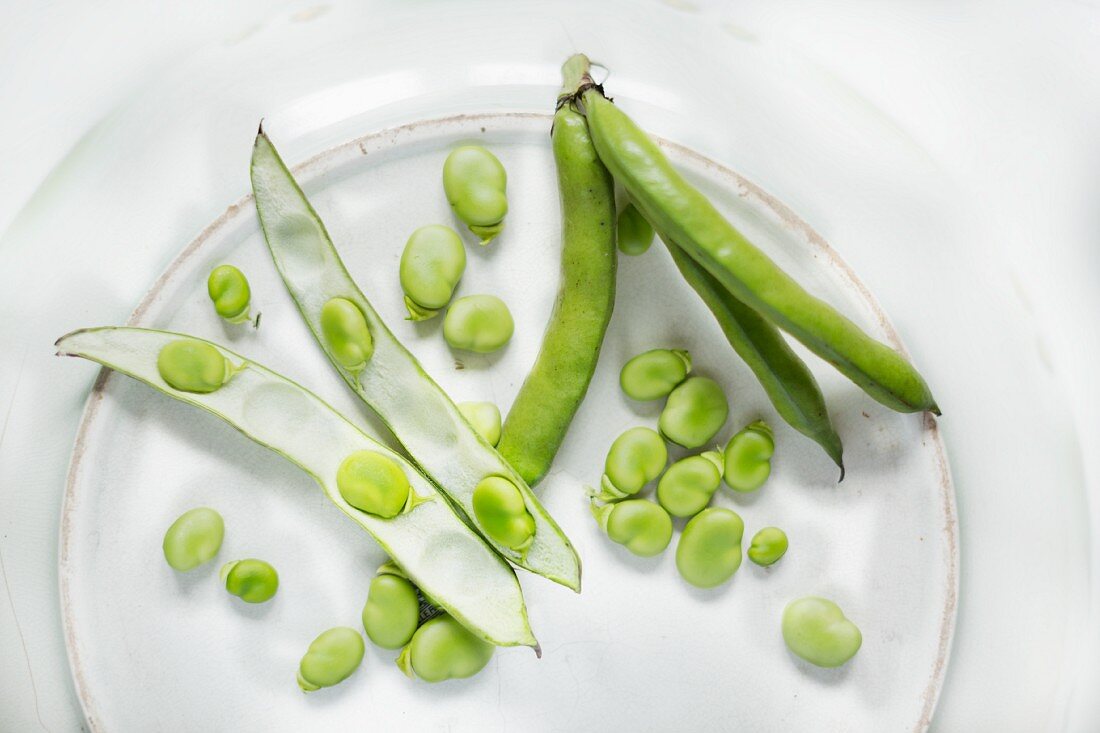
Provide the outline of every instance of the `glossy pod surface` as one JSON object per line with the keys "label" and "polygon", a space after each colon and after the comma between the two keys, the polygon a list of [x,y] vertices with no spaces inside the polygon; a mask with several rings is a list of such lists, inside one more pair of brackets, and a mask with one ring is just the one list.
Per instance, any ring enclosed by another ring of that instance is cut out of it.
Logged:
{"label": "glossy pod surface", "polygon": [[610,175],[597,158],[583,117],[569,105],[563,105],[555,114],[552,130],[552,141],[563,218],[560,282],[554,306],[537,357],[507,415],[499,448],[501,455],[533,486],[546,474],[587,391],[598,360],[615,299],[617,261],[612,226],[614,214],[614,188]]}
{"label": "glossy pod surface", "polygon": [[594,87],[583,93],[583,103],[592,137],[601,159],[653,227],[670,238],[742,302],[787,332],[854,381],[873,398],[900,412],[939,411],[923,378],[900,353],[869,336],[830,305],[806,291],[724,218],[704,195],[682,177],[650,137]]}

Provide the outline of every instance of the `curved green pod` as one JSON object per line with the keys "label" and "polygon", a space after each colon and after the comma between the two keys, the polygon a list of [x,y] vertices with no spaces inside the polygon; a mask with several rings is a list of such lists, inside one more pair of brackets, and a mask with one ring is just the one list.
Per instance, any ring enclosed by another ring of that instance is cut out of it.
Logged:
{"label": "curved green pod", "polygon": [[[217,391],[203,394],[175,390],[162,379],[156,365],[157,355],[166,344],[190,336],[154,330],[121,327],[78,330],[57,341],[58,355],[83,357],[130,376],[176,399],[202,409],[228,423],[250,439],[288,459],[316,480],[330,501],[375,538],[415,584],[477,636],[499,646],[537,645],[528,623],[526,609],[515,572],[465,522],[446,500],[439,498],[439,490],[401,455],[372,439],[316,395],[284,377],[221,346],[203,341],[234,363],[244,364],[231,380]],[[401,467],[418,496],[437,498],[420,504],[413,510],[385,520],[354,508],[342,497],[335,480],[341,463],[360,449],[383,454]]]}
{"label": "curved green pod", "polygon": [[[445,392],[428,376],[413,355],[396,339],[347,272],[323,224],[266,135],[261,131],[256,138],[251,165],[252,182],[258,214],[272,258],[301,314],[336,369],[351,389],[378,414],[428,477],[450,498],[476,529],[472,500],[474,489],[483,478],[493,475],[504,477],[517,486],[537,527],[530,546],[522,553],[489,538],[489,543],[502,555],[516,565],[579,591],[580,584],[580,561],[572,545],[514,468],[471,426]],[[323,304],[335,296],[349,300],[362,312],[373,340],[373,352],[360,371],[351,373],[331,351],[321,331],[320,312]]]}
{"label": "curved green pod", "polygon": [[[596,367],[614,305],[616,274],[614,187],[611,177],[596,155],[583,116],[567,103],[557,109],[551,133],[562,209],[561,277],[556,300],[536,359],[506,417],[498,450],[532,486],[547,473],[583,400]],[[570,71],[565,69],[566,85],[571,84]]]}
{"label": "curved green pod", "polygon": [[582,91],[583,106],[599,157],[654,228],[671,239],[729,290],[736,298],[802,342],[808,348],[834,366],[876,400],[899,412],[940,411],[926,383],[907,359],[891,347],[872,338],[832,306],[809,293],[737,230],[705,197],[676,171],[654,141],[595,86]]}
{"label": "curved green pod", "polygon": [[805,363],[793,350],[776,327],[734,297],[709,273],[670,240],[664,242],[682,275],[711,311],[731,346],[753,373],[780,416],[797,431],[816,442],[841,470],[841,480],[844,474],[842,442],[831,422],[824,397],[813,374]]}

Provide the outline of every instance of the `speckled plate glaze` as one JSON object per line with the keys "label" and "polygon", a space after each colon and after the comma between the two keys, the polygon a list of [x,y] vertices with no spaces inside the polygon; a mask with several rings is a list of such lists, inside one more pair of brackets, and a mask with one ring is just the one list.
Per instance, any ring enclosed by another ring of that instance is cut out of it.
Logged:
{"label": "speckled plate glaze", "polygon": [[[328,503],[310,479],[219,421],[117,375],[102,374],[89,399],[74,450],[62,521],[60,575],[65,632],[76,687],[92,730],[336,730],[370,728],[381,730],[923,730],[929,726],[948,658],[956,610],[959,560],[953,487],[935,419],[891,413],[810,356],[846,446],[847,479],[837,486],[836,471],[817,447],[785,426],[658,243],[642,258],[621,258],[616,311],[589,395],[540,494],[580,552],[585,570],[581,596],[526,573],[520,575],[543,658],[521,649],[500,650],[485,671],[473,679],[432,686],[404,678],[393,664],[395,654],[370,647],[362,668],[344,685],[306,696],[295,686],[296,663],[315,634],[334,625],[357,626],[371,575],[384,557],[374,543]],[[365,136],[316,156],[295,169],[354,277],[397,335],[456,400],[493,400],[506,410],[535,356],[557,287],[560,216],[545,114],[491,114],[429,120]],[[618,368],[633,354],[659,345],[690,349],[698,373],[717,378],[731,399],[731,416],[720,439],[760,416],[776,427],[777,453],[772,480],[759,493],[741,498],[722,488],[715,502],[740,512],[748,532],[773,524],[788,531],[792,547],[780,564],[764,570],[747,562],[727,586],[700,592],[679,580],[671,549],[658,559],[637,559],[602,536],[589,515],[583,487],[598,481],[607,446],[627,426],[655,424],[660,405],[632,405],[617,389]],[[131,324],[190,332],[219,341],[307,385],[376,435],[386,433],[334,374],[317,350],[274,271],[249,199],[234,204],[181,252],[134,311]],[[455,224],[442,193],[439,172],[448,149],[470,139],[489,145],[508,168],[510,209],[504,234],[484,249],[467,236],[469,265],[458,294],[495,293],[510,305],[518,327],[511,345],[491,357],[452,353],[440,337],[440,321],[406,322],[396,273],[400,251],[413,228],[432,222]],[[880,339],[903,348],[884,311],[832,248],[785,206],[733,172],[673,143],[661,143],[675,162],[738,226],[807,287],[828,300]],[[864,632],[863,649],[839,671],[814,669],[786,651],[778,628],[782,609],[791,599],[812,594],[834,598]],[[164,529],[182,511],[201,504],[216,507],[226,519],[226,539],[217,561],[185,576],[168,569],[159,550]],[[235,264],[250,276],[260,329],[220,323],[205,294],[205,274],[222,261]],[[217,566],[247,555],[269,559],[281,572],[280,594],[269,605],[245,607],[218,587]]]}

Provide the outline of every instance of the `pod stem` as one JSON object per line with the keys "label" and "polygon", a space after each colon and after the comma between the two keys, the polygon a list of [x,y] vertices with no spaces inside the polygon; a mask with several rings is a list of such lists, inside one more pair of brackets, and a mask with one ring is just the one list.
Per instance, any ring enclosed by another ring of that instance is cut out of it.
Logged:
{"label": "pod stem", "polygon": [[586,55],[578,53],[567,59],[562,68],[563,85],[557,101],[557,110],[568,104],[575,104],[587,90],[595,88],[603,95],[602,85],[596,83],[590,75],[591,62]]}

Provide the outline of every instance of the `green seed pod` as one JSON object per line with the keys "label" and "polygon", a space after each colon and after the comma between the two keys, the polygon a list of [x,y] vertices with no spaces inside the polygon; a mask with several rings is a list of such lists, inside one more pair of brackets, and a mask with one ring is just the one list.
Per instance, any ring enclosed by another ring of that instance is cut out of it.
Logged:
{"label": "green seed pod", "polygon": [[297,681],[303,692],[311,692],[322,688],[334,686],[351,676],[361,663],[364,655],[365,646],[360,634],[353,629],[346,627],[335,627],[320,634],[310,645],[299,666]]}
{"label": "green seed pod", "polygon": [[771,459],[774,453],[774,441],[772,431],[766,423],[758,420],[745,427],[731,438],[724,451],[724,479],[731,488],[740,492],[751,492],[761,487],[770,475],[771,467]]}
{"label": "green seed pod", "polygon": [[482,246],[487,244],[502,231],[504,218],[508,209],[506,195],[507,176],[504,167],[493,154],[481,146],[467,145],[455,149],[448,155],[443,168],[443,183],[446,196],[456,216],[467,225],[471,231],[480,238]]}
{"label": "green seed pod", "polygon": [[399,649],[407,644],[418,627],[420,614],[420,601],[415,586],[406,577],[385,571],[388,566],[383,566],[371,583],[367,600],[362,612],[362,622],[368,637],[375,645],[387,649]]}
{"label": "green seed pod", "polygon": [[508,343],[514,333],[514,321],[506,305],[500,298],[490,295],[472,295],[457,299],[448,310],[444,320],[443,329],[444,338],[451,347],[481,353],[490,353],[498,350]]}
{"label": "green seed pod", "polygon": [[410,511],[418,504],[429,499],[416,495],[405,473],[397,463],[388,457],[375,451],[361,450],[351,454],[339,465],[336,478],[338,490],[346,502],[357,509],[385,519]]}
{"label": "green seed pod", "polygon": [[667,548],[672,536],[672,523],[668,513],[660,506],[650,501],[642,499],[629,499],[600,506],[593,500],[591,506],[594,517],[611,540],[626,547],[630,552],[641,557],[651,557],[659,554]]}
{"label": "green seed pod", "polygon": [[157,368],[162,379],[170,386],[179,391],[203,394],[213,392],[224,386],[243,365],[236,367],[215,347],[208,343],[188,338],[182,338],[168,343],[160,350],[157,360]]}
{"label": "green seed pod", "polygon": [[466,266],[466,255],[464,246],[458,234],[450,227],[439,225],[428,225],[415,230],[408,240],[400,260],[399,275],[410,320],[418,321],[432,318],[449,302]]}
{"label": "green seed pod", "polygon": [[222,265],[213,269],[208,278],[208,293],[218,315],[230,323],[236,324],[250,321],[250,287],[247,279],[239,269],[231,265]]}
{"label": "green seed pod", "polygon": [[496,447],[501,438],[502,426],[501,414],[496,405],[490,402],[463,402],[456,405],[461,413],[479,434],[491,445]]}
{"label": "green seed pod", "polygon": [[728,403],[720,386],[712,379],[697,376],[688,379],[674,389],[670,394],[658,422],[659,430],[668,440],[690,449],[699,448],[713,439],[728,418]]}
{"label": "green seed pod", "polygon": [[782,632],[785,643],[793,653],[816,666],[830,668],[841,666],[857,653],[862,643],[862,635],[857,626],[847,618],[836,603],[820,597],[806,597],[791,602],[785,609],[782,618]]}
{"label": "green seed pod", "polygon": [[345,298],[336,297],[328,300],[322,308],[320,319],[322,332],[325,343],[335,359],[342,367],[353,373],[361,371],[373,355],[374,343],[363,312],[356,304]]}
{"label": "green seed pod", "polygon": [[219,552],[224,536],[224,523],[220,514],[211,508],[199,507],[188,511],[177,518],[164,534],[163,550],[166,561],[174,570],[186,572],[210,561]]}
{"label": "green seed pod", "polygon": [[624,254],[634,256],[644,254],[650,247],[654,238],[654,229],[632,203],[628,203],[618,215],[617,224],[617,241],[619,250]]}
{"label": "green seed pod", "polygon": [[276,594],[279,582],[277,573],[273,566],[263,560],[253,559],[245,559],[226,563],[220,571],[220,576],[228,592],[248,603],[262,603],[268,601]]}
{"label": "green seed pod", "polygon": [[602,478],[599,498],[605,501],[617,500],[637,494],[647,484],[658,477],[664,469],[668,459],[667,447],[659,434],[651,429],[643,427],[635,427],[624,432],[612,443],[605,461],[605,472]]}
{"label": "green seed pod", "polygon": [[655,400],[666,396],[686,379],[691,370],[691,361],[690,354],[683,350],[654,349],[635,356],[624,365],[620,373],[620,385],[624,393],[630,398],[641,401]]}
{"label": "green seed pod", "polygon": [[722,454],[712,451],[698,455],[686,457],[672,464],[659,480],[656,493],[658,501],[673,517],[692,517],[704,509],[721,483]]}
{"label": "green seed pod", "polygon": [[728,581],[740,566],[742,561],[741,542],[745,526],[739,515],[729,509],[713,507],[704,510],[689,521],[684,528],[676,551],[676,562],[679,573],[689,583],[700,588],[712,588]]}
{"label": "green seed pod", "polygon": [[487,665],[495,650],[494,646],[476,637],[449,615],[443,614],[429,620],[419,627],[408,645],[403,649],[396,662],[399,668],[410,678],[414,676],[431,683],[454,679],[468,678],[478,673]]}
{"label": "green seed pod", "polygon": [[525,504],[523,496],[516,485],[504,477],[496,476],[488,476],[480,481],[473,492],[472,503],[477,524],[484,533],[494,540],[522,554],[530,545],[535,535],[535,523]]}
{"label": "green seed pod", "polygon": [[759,566],[769,566],[775,563],[784,555],[788,548],[788,538],[782,530],[775,527],[766,527],[755,534],[752,539],[750,547],[747,552],[748,558]]}

